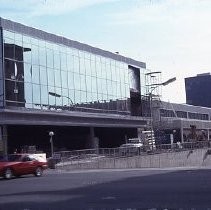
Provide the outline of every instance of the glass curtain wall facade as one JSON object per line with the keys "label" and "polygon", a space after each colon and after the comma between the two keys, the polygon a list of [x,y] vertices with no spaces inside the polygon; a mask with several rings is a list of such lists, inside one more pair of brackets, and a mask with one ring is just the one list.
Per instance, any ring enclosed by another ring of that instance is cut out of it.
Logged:
{"label": "glass curtain wall facade", "polygon": [[[3,30],[3,44],[4,66],[4,79],[2,75],[4,82],[5,89],[4,106],[10,106],[49,110],[96,111],[111,111],[126,114],[130,113],[130,92],[134,85],[134,80],[133,73],[127,63],[98,55],[91,52],[83,51],[78,49],[32,37],[12,31],[7,30]],[[135,71],[140,71],[139,76],[139,84],[135,86],[139,88],[140,94],[145,95],[145,76],[146,70],[139,67]]]}

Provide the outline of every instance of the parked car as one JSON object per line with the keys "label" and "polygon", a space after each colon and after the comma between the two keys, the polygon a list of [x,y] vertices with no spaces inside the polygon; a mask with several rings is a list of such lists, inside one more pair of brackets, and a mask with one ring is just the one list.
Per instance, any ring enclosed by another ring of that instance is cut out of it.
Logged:
{"label": "parked car", "polygon": [[128,144],[124,144],[119,147],[120,156],[128,156],[139,155],[143,146],[143,144],[139,143],[140,144],[126,143]]}
{"label": "parked car", "polygon": [[14,176],[18,177],[22,175],[31,174],[33,174],[38,177],[42,176],[43,172],[47,167],[46,156],[45,154],[12,154],[2,158],[0,161],[0,176],[5,178],[6,179],[10,179]]}

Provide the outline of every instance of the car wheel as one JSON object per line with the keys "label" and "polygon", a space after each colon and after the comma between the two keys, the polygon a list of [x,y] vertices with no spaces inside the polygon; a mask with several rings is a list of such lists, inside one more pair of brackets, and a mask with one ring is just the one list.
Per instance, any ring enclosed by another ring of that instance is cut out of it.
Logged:
{"label": "car wheel", "polygon": [[4,178],[7,179],[11,179],[13,177],[13,173],[11,168],[6,168],[6,170],[4,172]]}
{"label": "car wheel", "polygon": [[41,167],[37,167],[39,168],[36,168],[35,172],[35,176],[39,177],[42,176],[43,172],[42,168]]}

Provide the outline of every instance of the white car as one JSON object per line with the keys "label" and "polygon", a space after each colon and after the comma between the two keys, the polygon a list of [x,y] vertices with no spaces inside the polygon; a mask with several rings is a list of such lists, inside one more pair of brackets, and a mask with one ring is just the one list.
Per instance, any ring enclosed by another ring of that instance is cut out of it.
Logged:
{"label": "white car", "polygon": [[137,144],[129,143],[125,143],[127,144],[122,144],[119,148],[120,157],[121,156],[128,156],[139,155],[141,151],[142,147],[143,149],[143,144],[141,143],[135,143]]}

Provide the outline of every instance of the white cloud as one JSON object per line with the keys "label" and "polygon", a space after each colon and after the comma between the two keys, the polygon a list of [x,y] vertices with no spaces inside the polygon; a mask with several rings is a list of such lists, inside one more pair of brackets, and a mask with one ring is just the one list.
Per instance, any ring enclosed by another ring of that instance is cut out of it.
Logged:
{"label": "white cloud", "polygon": [[[210,71],[211,67],[210,59],[211,55],[211,28],[209,27],[211,24],[211,0],[161,0],[156,2],[152,0],[152,4],[146,3],[148,1],[140,1],[134,6],[124,11],[117,12],[111,15],[112,20],[110,24],[119,28],[129,28],[131,33],[132,41],[128,44],[128,48],[132,45],[134,49],[129,54],[136,53],[144,55],[144,61],[146,61],[148,67],[154,70],[162,70],[163,74],[163,78],[167,79],[175,75],[179,80],[167,88],[163,89],[163,94],[165,101],[169,98],[174,101],[180,102],[184,102],[185,100],[184,77],[197,75],[196,74]],[[138,42],[140,47],[136,47]]]}
{"label": "white cloud", "polygon": [[10,14],[12,17],[14,14],[13,10],[15,10],[16,15],[18,10],[20,15],[20,13],[21,13],[25,15],[32,16],[38,16],[57,15],[64,14],[78,9],[99,4],[101,4],[109,2],[116,1],[117,0],[20,0],[0,0],[0,5],[1,13]]}
{"label": "white cloud", "polygon": [[[210,8],[211,4],[211,0],[164,0],[150,1],[145,0],[139,1],[135,4],[131,4],[131,8],[124,11],[116,11],[116,13],[111,15],[114,19],[113,24],[133,24],[140,25],[144,23],[148,23],[152,22],[154,23],[162,21],[175,21],[177,22],[182,19],[190,20],[193,17],[198,18],[202,18],[206,16],[206,14],[210,14],[210,10],[206,11],[206,7]],[[196,15],[200,14],[200,16]],[[203,10],[202,12],[201,7]]]}

